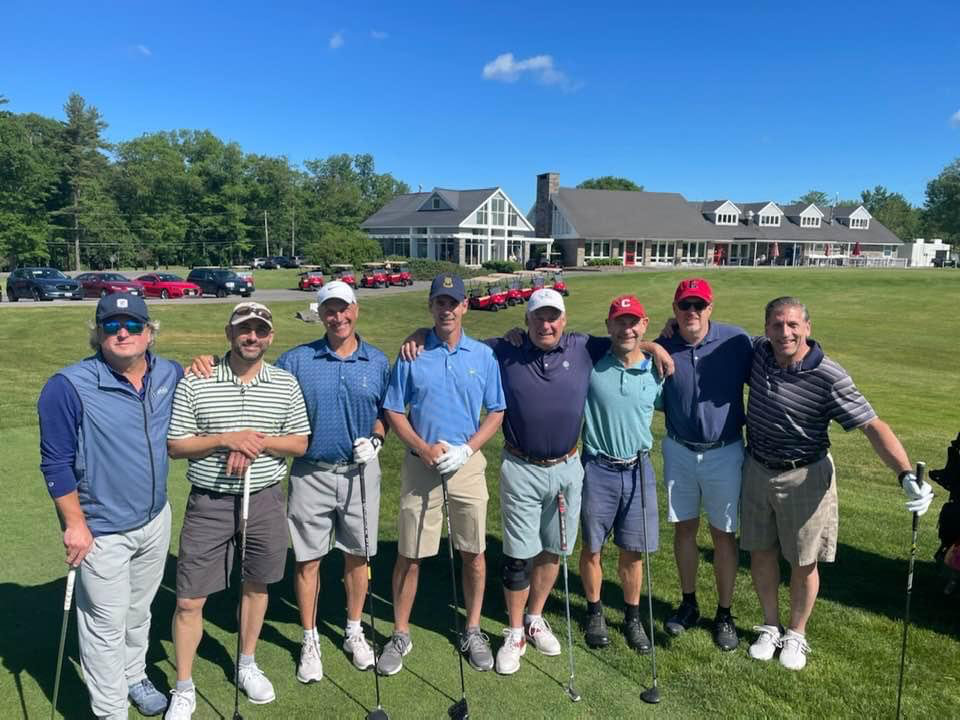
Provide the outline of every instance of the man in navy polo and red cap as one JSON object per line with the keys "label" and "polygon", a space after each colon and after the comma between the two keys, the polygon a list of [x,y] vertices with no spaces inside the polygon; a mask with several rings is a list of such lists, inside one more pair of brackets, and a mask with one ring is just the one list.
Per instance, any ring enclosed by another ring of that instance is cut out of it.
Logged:
{"label": "man in navy polo and red cap", "polygon": [[144,715],[158,715],[166,709],[167,700],[146,677],[145,669],[151,619],[151,604],[162,578],[170,540],[170,512],[166,492],[168,465],[166,442],[174,390],[184,371],[178,364],[151,354],[157,328],[142,298],[122,292],[100,298],[89,341],[96,354],[59,371],[46,382],[38,401],[41,441],[41,469],[64,528],[63,539],[67,564],[78,568],[77,601],[80,658],[94,716],[102,718],[128,718],[128,697]]}

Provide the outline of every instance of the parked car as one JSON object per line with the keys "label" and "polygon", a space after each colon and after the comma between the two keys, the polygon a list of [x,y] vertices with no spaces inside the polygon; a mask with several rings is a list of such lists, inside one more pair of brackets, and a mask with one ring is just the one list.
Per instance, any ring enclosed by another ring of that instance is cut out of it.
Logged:
{"label": "parked car", "polygon": [[57,269],[48,267],[24,267],[13,270],[7,278],[7,297],[11,302],[15,302],[22,298],[32,298],[36,301],[59,299],[83,300],[83,289],[81,284],[65,275]]}
{"label": "parked car", "polygon": [[247,282],[251,289],[254,288],[254,276],[252,270],[245,270],[239,269],[234,271],[236,274]]}
{"label": "parked car", "polygon": [[955,259],[949,259],[942,257],[935,257],[932,261],[932,266],[940,268],[954,268],[958,267],[958,261]]}
{"label": "parked car", "polygon": [[100,297],[119,292],[123,292],[144,297],[144,286],[138,281],[130,279],[120,273],[110,272],[86,272],[75,276],[75,280],[82,284],[85,297]]}
{"label": "parked car", "polygon": [[264,268],[264,264],[269,260],[269,258],[263,257],[255,257],[251,262],[251,268],[256,269]]}
{"label": "parked car", "polygon": [[275,256],[272,259],[276,266],[280,268],[293,269],[299,268],[301,264],[299,257]]}
{"label": "parked car", "polygon": [[201,288],[201,294],[208,294],[223,297],[233,294],[237,294],[247,298],[254,292],[254,288],[232,270],[227,268],[193,268],[188,275],[187,281],[194,283]]}
{"label": "parked car", "polygon": [[173,298],[200,296],[202,291],[199,286],[194,283],[186,281],[178,275],[167,273],[150,273],[136,278],[144,287],[144,293],[146,297]]}
{"label": "parked car", "polygon": [[325,281],[323,271],[314,270],[305,272],[299,274],[298,289],[305,291],[315,290],[323,287]]}

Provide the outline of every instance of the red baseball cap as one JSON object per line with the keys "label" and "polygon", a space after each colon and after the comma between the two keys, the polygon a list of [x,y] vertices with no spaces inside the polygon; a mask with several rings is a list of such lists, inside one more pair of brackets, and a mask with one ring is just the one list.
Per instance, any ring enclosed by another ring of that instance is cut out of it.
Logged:
{"label": "red baseball cap", "polygon": [[608,314],[608,319],[612,319],[624,315],[631,315],[640,318],[647,318],[644,307],[636,297],[632,295],[622,295],[612,300]]}
{"label": "red baseball cap", "polygon": [[674,298],[674,302],[678,302],[687,298],[693,297],[701,299],[708,303],[712,303],[712,289],[707,280],[700,278],[693,278],[682,280],[677,287]]}

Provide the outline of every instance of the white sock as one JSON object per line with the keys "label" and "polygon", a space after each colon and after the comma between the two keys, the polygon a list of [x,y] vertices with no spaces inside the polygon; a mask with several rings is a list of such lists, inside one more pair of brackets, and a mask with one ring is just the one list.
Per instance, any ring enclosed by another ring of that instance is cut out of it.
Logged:
{"label": "white sock", "polygon": [[542,619],[542,615],[535,615],[527,613],[524,617],[524,625],[528,626]]}
{"label": "white sock", "polygon": [[347,637],[363,633],[362,632],[361,620],[350,620],[348,619],[346,624],[345,633]]}
{"label": "white sock", "polygon": [[181,693],[194,690],[195,688],[192,677],[188,679],[183,681],[177,680],[175,689],[179,693]]}
{"label": "white sock", "polygon": [[510,627],[509,632],[515,637],[522,637],[524,633],[524,628],[516,628]]}
{"label": "white sock", "polygon": [[254,655],[246,655],[241,653],[239,660],[239,667],[246,667],[251,666],[255,664]]}
{"label": "white sock", "polygon": [[304,629],[303,634],[303,642],[305,643],[311,640],[318,641],[319,637],[316,627],[309,629]]}

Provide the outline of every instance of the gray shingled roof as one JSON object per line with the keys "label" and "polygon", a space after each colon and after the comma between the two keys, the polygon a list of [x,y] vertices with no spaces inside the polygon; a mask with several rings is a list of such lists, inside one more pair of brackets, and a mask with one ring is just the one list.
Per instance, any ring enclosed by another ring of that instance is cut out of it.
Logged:
{"label": "gray shingled roof", "polygon": [[[477,208],[499,188],[493,188],[460,191],[436,188],[432,191],[398,195],[385,206],[361,223],[360,228],[365,229],[385,227],[442,226],[457,226],[473,213]],[[454,209],[446,210],[417,209],[434,193],[439,194]]]}

